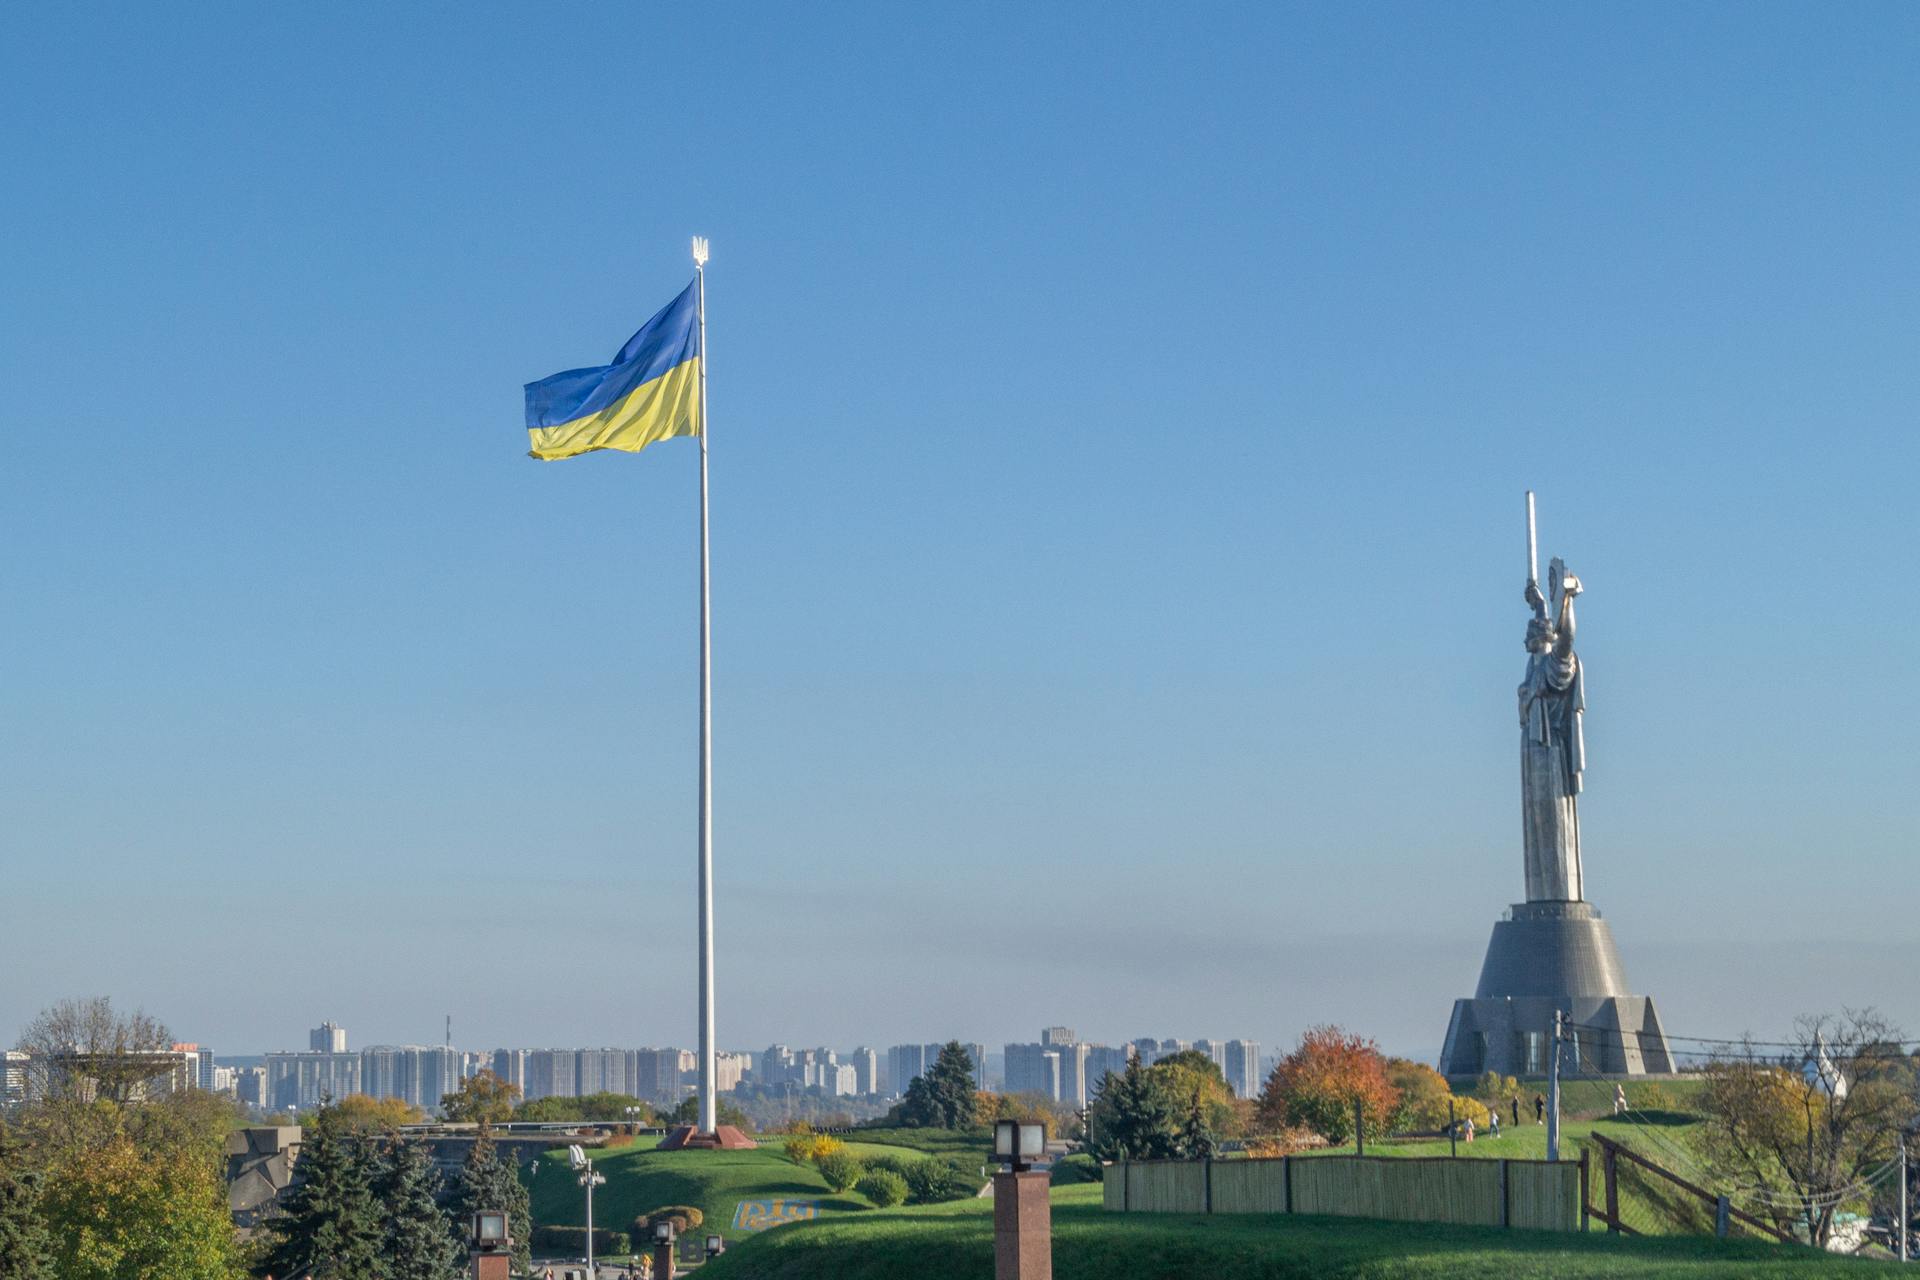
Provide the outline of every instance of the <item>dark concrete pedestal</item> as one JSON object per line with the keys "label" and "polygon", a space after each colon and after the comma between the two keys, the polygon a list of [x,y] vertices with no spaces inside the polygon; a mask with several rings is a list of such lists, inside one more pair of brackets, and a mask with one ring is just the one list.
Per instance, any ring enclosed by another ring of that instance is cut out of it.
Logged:
{"label": "dark concrete pedestal", "polygon": [[1564,1070],[1586,1074],[1629,1075],[1671,1073],[1676,1068],[1651,998],[1630,994],[1609,926],[1589,902],[1568,901],[1519,903],[1494,928],[1474,998],[1456,1001],[1441,1056],[1441,1073],[1450,1076],[1476,1076],[1487,1070],[1515,1076],[1546,1075],[1555,1009],[1567,1014],[1571,1047],[1561,1064]]}
{"label": "dark concrete pedestal", "polygon": [[998,1172],[993,1177],[995,1280],[1051,1280],[1050,1174],[1043,1172]]}

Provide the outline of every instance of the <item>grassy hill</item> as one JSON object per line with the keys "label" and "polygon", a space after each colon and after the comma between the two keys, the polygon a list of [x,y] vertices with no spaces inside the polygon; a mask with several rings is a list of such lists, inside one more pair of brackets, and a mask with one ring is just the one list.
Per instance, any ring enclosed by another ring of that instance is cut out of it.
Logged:
{"label": "grassy hill", "polygon": [[[597,1227],[627,1231],[637,1215],[668,1205],[698,1206],[706,1216],[705,1230],[722,1233],[731,1244],[739,1238],[731,1223],[741,1200],[781,1198],[814,1200],[823,1215],[872,1210],[871,1204],[855,1192],[833,1193],[813,1166],[797,1166],[786,1158],[777,1135],[768,1135],[758,1149],[742,1151],[658,1151],[658,1137],[641,1137],[631,1146],[593,1154],[595,1169],[607,1179],[595,1192],[595,1221]],[[539,1225],[584,1225],[584,1194],[568,1164],[565,1151],[551,1151],[538,1160],[529,1181],[534,1221]],[[929,1150],[868,1140],[887,1133],[882,1130],[846,1144],[852,1154],[864,1158],[887,1154],[917,1159]]]}
{"label": "grassy hill", "polygon": [[[1580,1280],[1587,1277],[1649,1277],[1655,1280],[1785,1280],[1789,1277],[1864,1277],[1897,1274],[1896,1265],[1862,1262],[1794,1247],[1698,1238],[1644,1240],[1298,1216],[1120,1215],[1101,1210],[1099,1186],[1081,1185],[1054,1189],[1054,1272],[1058,1280],[1280,1280],[1295,1277],[1380,1280],[1480,1280],[1489,1275]],[[932,1275],[947,1280],[990,1280],[993,1271],[991,1202],[972,1200],[914,1209],[878,1210],[789,1226],[744,1240],[702,1272],[702,1280],[905,1280]]]}

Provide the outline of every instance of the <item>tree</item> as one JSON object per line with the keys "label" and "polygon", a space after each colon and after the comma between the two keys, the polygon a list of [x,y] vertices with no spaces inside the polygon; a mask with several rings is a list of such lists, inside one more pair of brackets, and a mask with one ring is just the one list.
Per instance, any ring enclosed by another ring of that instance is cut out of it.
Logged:
{"label": "tree", "polygon": [[379,1198],[385,1212],[385,1249],[388,1265],[387,1280],[459,1280],[465,1269],[465,1251],[451,1219],[437,1204],[442,1183],[424,1142],[397,1140],[390,1143],[384,1155]]}
{"label": "tree", "polygon": [[513,1165],[502,1159],[490,1133],[483,1129],[463,1166],[455,1188],[456,1221],[471,1221],[471,1215],[482,1210],[505,1211],[509,1218],[509,1233],[513,1240],[512,1266],[521,1273],[530,1272],[532,1221],[529,1193]]}
{"label": "tree", "polygon": [[[725,1098],[716,1098],[716,1124],[733,1126],[749,1133],[753,1126],[748,1116],[736,1105]],[[699,1099],[695,1096],[689,1096],[663,1117],[663,1122],[669,1125],[696,1125],[699,1121]]]}
{"label": "tree", "polygon": [[1804,1226],[1813,1242],[1824,1246],[1832,1235],[1836,1211],[1867,1201],[1869,1178],[1897,1153],[1897,1133],[1914,1122],[1916,1077],[1913,1060],[1899,1046],[1899,1033],[1871,1010],[1799,1018],[1790,1041],[1767,1047],[1749,1041],[1706,1068],[1707,1083],[1696,1104],[1706,1118],[1705,1154],[1710,1169],[1725,1181],[1772,1190],[1766,1200],[1783,1210],[1775,1220]]}
{"label": "tree", "polygon": [[26,1170],[23,1147],[0,1122],[0,1280],[51,1280],[51,1241],[40,1211],[38,1177]]}
{"label": "tree", "polygon": [[296,1184],[286,1197],[284,1215],[272,1221],[278,1237],[268,1269],[279,1275],[310,1275],[315,1280],[385,1280],[383,1257],[385,1238],[383,1216],[373,1194],[378,1161],[368,1140],[350,1133],[335,1105],[323,1106],[304,1129]]}
{"label": "tree", "polygon": [[348,1094],[331,1105],[338,1132],[364,1137],[390,1133],[405,1125],[420,1123],[426,1118],[421,1109],[397,1097],[376,1098],[366,1094]]}
{"label": "tree", "polygon": [[1174,1098],[1169,1093],[1163,1076],[1152,1073],[1137,1057],[1130,1059],[1123,1074],[1105,1073],[1090,1105],[1093,1133],[1091,1153],[1104,1160],[1177,1158],[1182,1151]]}
{"label": "tree", "polygon": [[623,1123],[633,1118],[627,1114],[627,1107],[637,1107],[649,1120],[653,1113],[650,1105],[633,1096],[617,1093],[601,1092],[577,1097],[545,1097],[521,1104],[515,1111],[515,1119],[531,1121],[599,1121]]}
{"label": "tree", "polygon": [[1170,1096],[1184,1102],[1198,1093],[1204,1129],[1211,1142],[1221,1136],[1237,1136],[1244,1131],[1242,1111],[1226,1082],[1220,1067],[1207,1055],[1195,1050],[1184,1050],[1155,1061],[1148,1069],[1163,1081]]}
{"label": "tree", "polygon": [[54,1240],[53,1274],[65,1280],[237,1280],[243,1264],[228,1211],[223,1181],[201,1161],[184,1152],[142,1153],[125,1137],[117,1137],[95,1151],[64,1156],[47,1172],[42,1208]]}
{"label": "tree", "polygon": [[462,1082],[458,1090],[443,1095],[440,1101],[441,1113],[448,1122],[488,1125],[510,1121],[522,1092],[520,1087],[502,1079],[490,1069],[483,1069]]}
{"label": "tree", "polygon": [[908,1127],[959,1129],[971,1126],[975,1120],[975,1096],[972,1058],[958,1041],[949,1041],[941,1049],[933,1066],[910,1082],[900,1109],[899,1122]]}
{"label": "tree", "polygon": [[1215,1134],[1209,1124],[1203,1103],[1202,1090],[1197,1087],[1192,1092],[1189,1106],[1180,1131],[1179,1148],[1181,1157],[1188,1159],[1207,1159],[1212,1157],[1217,1145]]}
{"label": "tree", "polygon": [[1452,1121],[1463,1122],[1470,1120],[1479,1128],[1486,1129],[1489,1108],[1473,1097],[1456,1097],[1444,1076],[1426,1064],[1396,1057],[1387,1059],[1384,1066],[1387,1081],[1398,1093],[1398,1101],[1388,1121],[1389,1131],[1396,1133],[1417,1133],[1441,1131]]}
{"label": "tree", "polygon": [[124,1103],[138,1096],[147,1081],[174,1068],[174,1061],[164,1055],[174,1041],[164,1024],[138,1010],[128,1014],[116,1013],[108,997],[63,1000],[43,1010],[21,1033],[16,1046],[27,1053],[27,1096],[41,1100],[105,1100]]}
{"label": "tree", "polygon": [[1305,1032],[1298,1047],[1275,1067],[1262,1092],[1258,1117],[1264,1128],[1303,1127],[1319,1134],[1335,1146],[1353,1139],[1356,1106],[1367,1137],[1384,1135],[1399,1098],[1385,1075],[1385,1061],[1372,1041],[1348,1034],[1336,1026],[1320,1026]]}

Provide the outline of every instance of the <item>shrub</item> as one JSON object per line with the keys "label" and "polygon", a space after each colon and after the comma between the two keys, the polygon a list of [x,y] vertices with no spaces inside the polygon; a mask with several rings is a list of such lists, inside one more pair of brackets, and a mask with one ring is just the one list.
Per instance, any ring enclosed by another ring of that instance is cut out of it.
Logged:
{"label": "shrub", "polygon": [[807,1132],[793,1134],[784,1141],[783,1149],[788,1158],[796,1164],[804,1164],[815,1161],[824,1156],[844,1151],[844,1143],[830,1136]]}
{"label": "shrub", "polygon": [[900,1174],[884,1168],[871,1168],[857,1183],[854,1189],[877,1207],[885,1208],[899,1205],[908,1197],[908,1184]]}
{"label": "shrub", "polygon": [[670,1205],[657,1208],[635,1217],[632,1224],[632,1234],[636,1239],[651,1241],[654,1223],[664,1219],[674,1221],[676,1234],[684,1234],[700,1227],[704,1221],[703,1211],[697,1207],[681,1205]]}
{"label": "shrub", "polygon": [[886,1171],[904,1179],[911,1165],[918,1163],[919,1159],[886,1154],[867,1157],[865,1163],[868,1171]]}
{"label": "shrub", "polygon": [[930,1158],[912,1162],[905,1176],[910,1203],[929,1204],[971,1197],[978,1190],[978,1179],[954,1162]]}
{"label": "shrub", "polygon": [[814,1162],[830,1189],[836,1192],[844,1192],[858,1182],[865,1171],[862,1161],[843,1150],[816,1157]]}
{"label": "shrub", "polygon": [[1051,1183],[1057,1185],[1067,1185],[1102,1181],[1102,1166],[1087,1153],[1074,1153],[1054,1162],[1051,1173]]}

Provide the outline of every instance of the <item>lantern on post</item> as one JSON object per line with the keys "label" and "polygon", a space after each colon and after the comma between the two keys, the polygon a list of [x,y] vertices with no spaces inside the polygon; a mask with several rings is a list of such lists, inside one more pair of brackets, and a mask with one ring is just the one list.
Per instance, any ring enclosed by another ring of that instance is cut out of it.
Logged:
{"label": "lantern on post", "polygon": [[1015,1120],[1000,1120],[995,1122],[995,1138],[993,1152],[996,1161],[1017,1173],[1026,1171],[1044,1156],[1046,1147],[1046,1127],[1044,1123]]}

